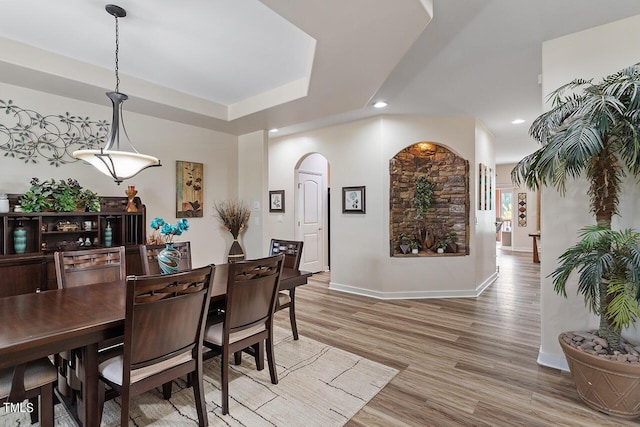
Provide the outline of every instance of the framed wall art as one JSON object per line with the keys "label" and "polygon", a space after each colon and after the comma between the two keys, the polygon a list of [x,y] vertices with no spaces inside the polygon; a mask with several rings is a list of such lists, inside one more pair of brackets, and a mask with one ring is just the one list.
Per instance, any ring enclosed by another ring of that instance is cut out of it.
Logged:
{"label": "framed wall art", "polygon": [[199,218],[203,217],[203,164],[194,162],[182,161],[176,161],[176,218]]}
{"label": "framed wall art", "polygon": [[518,214],[518,227],[527,227],[527,193],[522,193],[518,193],[517,207],[518,211],[517,216]]}
{"label": "framed wall art", "polygon": [[269,212],[273,212],[284,213],[285,211],[285,203],[284,190],[277,190],[273,191],[269,191]]}
{"label": "framed wall art", "polygon": [[365,186],[356,186],[354,187],[342,187],[342,213],[359,213],[364,214],[366,211]]}

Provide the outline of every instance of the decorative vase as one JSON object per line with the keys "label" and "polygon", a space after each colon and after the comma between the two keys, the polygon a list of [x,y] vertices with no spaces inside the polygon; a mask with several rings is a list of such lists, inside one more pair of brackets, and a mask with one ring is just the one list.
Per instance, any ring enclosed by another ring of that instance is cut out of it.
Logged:
{"label": "decorative vase", "polygon": [[16,254],[22,254],[26,252],[27,240],[27,230],[22,226],[22,222],[20,220],[13,233],[14,237],[14,250]]}
{"label": "decorative vase", "polygon": [[0,213],[8,213],[10,210],[10,205],[7,194],[3,193],[0,193]]}
{"label": "decorative vase", "polygon": [[128,188],[125,192],[128,198],[128,202],[126,208],[126,212],[130,212],[129,213],[138,211],[138,209],[134,201],[134,198],[137,193],[137,190],[135,190],[135,186],[128,186]]}
{"label": "decorative vase", "polygon": [[413,254],[418,254],[419,250],[417,249],[412,249],[411,252]]}
{"label": "decorative vase", "polygon": [[110,222],[107,222],[107,225],[104,231],[104,246],[107,247],[111,247],[112,243],[112,229],[110,225]]}
{"label": "decorative vase", "polygon": [[160,269],[162,274],[168,274],[177,273],[181,256],[180,250],[174,248],[172,243],[166,243],[165,248],[160,251],[157,258]]}
{"label": "decorative vase", "polygon": [[437,247],[437,253],[439,254],[443,254],[444,252],[444,248],[439,247],[438,249]]}
{"label": "decorative vase", "polygon": [[242,248],[237,239],[237,236],[234,236],[234,239],[230,249],[228,257],[228,261],[233,261],[244,260],[245,256],[244,252]]}

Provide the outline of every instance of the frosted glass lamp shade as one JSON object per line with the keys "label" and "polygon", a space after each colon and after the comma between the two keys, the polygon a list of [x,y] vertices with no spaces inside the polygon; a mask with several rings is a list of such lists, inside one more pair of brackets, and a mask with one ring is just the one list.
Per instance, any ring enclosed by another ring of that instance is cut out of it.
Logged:
{"label": "frosted glass lamp shade", "polygon": [[73,152],[73,157],[88,162],[105,175],[112,177],[118,184],[125,179],[131,178],[146,168],[160,165],[159,159],[155,157],[134,152],[126,151],[86,149],[87,150],[77,150]]}

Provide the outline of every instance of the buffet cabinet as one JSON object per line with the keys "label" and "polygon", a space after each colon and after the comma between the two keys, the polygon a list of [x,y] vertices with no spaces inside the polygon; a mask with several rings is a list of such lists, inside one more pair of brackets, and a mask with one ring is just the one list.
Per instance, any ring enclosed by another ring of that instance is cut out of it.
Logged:
{"label": "buffet cabinet", "polygon": [[141,274],[142,270],[139,254],[139,245],[146,242],[146,216],[145,207],[137,197],[135,201],[137,212],[127,212],[126,207],[129,200],[125,197],[104,197],[100,212],[42,212],[32,213],[14,212],[13,208],[20,195],[10,195],[11,213],[0,213],[0,297],[53,289],[57,287],[53,256],[54,252],[86,249],[109,246],[125,246],[126,252],[127,274]]}

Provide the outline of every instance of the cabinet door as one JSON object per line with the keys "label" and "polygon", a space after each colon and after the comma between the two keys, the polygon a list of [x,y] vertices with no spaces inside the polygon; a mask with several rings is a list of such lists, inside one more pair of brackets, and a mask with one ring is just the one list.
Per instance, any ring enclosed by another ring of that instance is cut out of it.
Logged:
{"label": "cabinet door", "polygon": [[43,289],[43,260],[37,259],[35,260],[25,260],[18,264],[14,263],[7,263],[0,264],[0,297],[3,297],[28,293],[36,292],[37,289]]}

